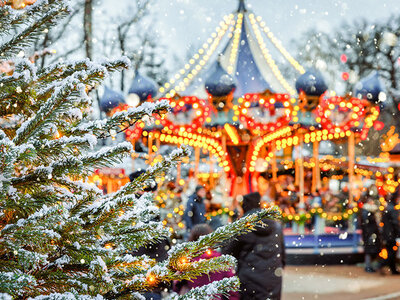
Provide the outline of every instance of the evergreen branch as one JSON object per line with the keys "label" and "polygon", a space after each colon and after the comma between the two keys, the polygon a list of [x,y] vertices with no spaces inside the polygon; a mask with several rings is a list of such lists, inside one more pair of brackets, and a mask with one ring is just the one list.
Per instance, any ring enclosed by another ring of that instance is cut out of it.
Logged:
{"label": "evergreen branch", "polygon": [[119,250],[123,250],[127,249],[135,251],[139,248],[148,244],[155,243],[169,236],[169,230],[163,226],[161,222],[151,222],[147,223],[137,223],[127,228],[115,229],[115,227],[111,237],[102,240],[102,243],[105,244],[110,243],[118,245]]}
{"label": "evergreen branch", "polygon": [[24,25],[33,18],[38,19],[44,16],[44,14],[49,10],[49,6],[53,6],[58,5],[57,0],[37,0],[34,4],[27,7],[21,12],[17,12],[6,7],[1,7],[0,27],[2,30],[1,34],[3,35],[8,33],[11,30],[16,30],[19,26]]}
{"label": "evergreen branch", "polygon": [[97,144],[97,138],[90,134],[87,134],[82,137],[78,137],[74,136],[72,137],[68,137],[64,136],[58,139],[53,140],[44,142],[41,140],[35,140],[33,144],[36,150],[36,153],[42,164],[44,162],[49,163],[56,158],[60,158],[60,156],[76,155],[76,151],[80,151],[84,150],[91,149]]}
{"label": "evergreen branch", "polygon": [[50,24],[54,24],[55,22],[69,13],[68,7],[61,5],[64,2],[60,2],[60,8],[53,8],[47,11],[46,14],[35,23],[25,29],[20,33],[14,36],[8,41],[0,45],[0,55],[5,59],[9,58],[13,55],[17,54],[28,46],[36,39],[40,36],[41,32],[47,28]]}
{"label": "evergreen branch", "polygon": [[233,236],[243,234],[255,230],[255,224],[262,222],[263,219],[267,218],[274,219],[280,217],[280,213],[278,207],[274,207],[270,208],[264,209],[260,211],[246,216],[230,224],[218,228],[213,232],[207,235],[200,237],[198,241],[182,243],[171,248],[168,253],[170,258],[169,264],[172,269],[178,269],[179,261],[182,257],[195,257],[202,254],[209,248],[217,248],[222,245]]}
{"label": "evergreen branch", "polygon": [[104,59],[94,62],[87,59],[78,60],[73,62],[58,62],[39,70],[37,74],[38,78],[38,82],[51,83],[58,80],[72,75],[76,72],[82,71],[89,70],[100,65],[106,68],[109,72],[116,71],[129,68],[131,62],[125,57],[121,57],[123,58],[110,60]]}
{"label": "evergreen branch", "polygon": [[236,277],[232,277],[228,278],[225,278],[219,281],[215,281],[209,284],[199,287],[192,289],[184,295],[172,297],[171,300],[189,300],[193,299],[204,300],[210,300],[215,299],[216,295],[220,294],[221,295],[226,295],[232,291],[238,291],[240,286],[240,280]]}
{"label": "evergreen branch", "polygon": [[49,94],[52,94],[46,102],[32,119],[23,123],[17,131],[13,141],[17,145],[26,141],[33,135],[38,132],[41,126],[46,123],[52,121],[52,117],[56,117],[55,113],[59,111],[67,106],[72,107],[75,102],[69,101],[68,97],[76,96],[76,103],[78,104],[85,100],[90,103],[90,101],[86,93],[85,86],[82,82],[89,83],[94,80],[98,80],[103,77],[107,71],[104,67],[100,66],[87,72],[79,72],[68,77],[62,81],[54,84],[53,86],[38,95],[39,98]]}
{"label": "evergreen branch", "polygon": [[123,157],[131,153],[133,149],[132,144],[128,142],[125,142],[113,147],[105,147],[98,151],[93,153],[88,154],[79,158],[85,167],[96,168],[106,167],[111,165],[115,163],[121,162]]}
{"label": "evergreen branch", "polygon": [[166,170],[169,170],[173,167],[180,161],[182,157],[190,155],[190,152],[188,148],[183,146],[179,149],[175,150],[167,157],[162,161],[157,163],[153,166],[148,168],[145,173],[141,174],[138,178],[136,178],[131,182],[122,187],[119,191],[113,194],[110,194],[110,197],[120,197],[129,194],[133,194],[143,189],[147,186],[152,186],[156,177],[166,173]]}
{"label": "evergreen branch", "polygon": [[30,138],[34,133],[60,105],[64,102],[66,97],[72,93],[72,91],[78,88],[84,93],[85,86],[81,84],[79,80],[72,76],[72,78],[67,78],[64,84],[56,88],[52,96],[31,120],[24,122],[21,126],[17,131],[13,141],[17,146]]}
{"label": "evergreen branch", "polygon": [[106,120],[100,120],[83,124],[76,127],[66,132],[66,134],[83,135],[87,133],[91,133],[95,134],[99,138],[105,138],[110,136],[110,131],[117,129],[121,126],[127,127],[132,126],[137,122],[141,120],[146,116],[150,117],[155,114],[161,115],[168,111],[170,107],[168,101],[164,100],[162,101],[158,101],[154,103],[147,102],[138,107],[134,108],[130,108],[126,111],[119,112],[115,113],[112,117]]}

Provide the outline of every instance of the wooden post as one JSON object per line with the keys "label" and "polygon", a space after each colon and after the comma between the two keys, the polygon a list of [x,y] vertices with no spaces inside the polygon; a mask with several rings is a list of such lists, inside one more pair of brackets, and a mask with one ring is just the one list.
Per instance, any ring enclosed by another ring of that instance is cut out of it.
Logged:
{"label": "wooden post", "polygon": [[[134,164],[136,156],[136,152],[132,152],[131,157],[131,172],[134,172],[135,170]],[[136,141],[134,139],[131,141],[133,145],[134,150],[135,148],[135,143]]]}
{"label": "wooden post", "polygon": [[295,186],[299,186],[300,184],[300,178],[299,174],[300,172],[299,167],[300,155],[299,146],[295,146],[297,147],[293,147],[293,149],[295,152]]}
{"label": "wooden post", "polygon": [[277,180],[277,172],[278,170],[276,156],[276,147],[274,141],[271,146],[271,151],[273,154],[271,168],[272,166],[272,177],[274,182],[278,181]]}
{"label": "wooden post", "polygon": [[354,132],[351,131],[351,133],[348,140],[348,167],[349,193],[349,205],[351,205],[353,201],[354,183],[354,175],[355,155],[355,139]]}
{"label": "wooden post", "polygon": [[152,161],[152,152],[153,140],[153,136],[152,132],[149,132],[148,137],[148,159],[150,165]]}
{"label": "wooden post", "polygon": [[176,185],[179,185],[179,182],[181,178],[181,162],[178,162],[177,165],[177,172],[176,181]]}
{"label": "wooden post", "polygon": [[156,142],[157,152],[161,151],[160,150],[161,142],[159,136],[157,139],[156,137]]}
{"label": "wooden post", "polygon": [[195,148],[195,176],[197,182],[198,179],[199,168],[200,152],[200,147],[198,146],[196,147]]}
{"label": "wooden post", "polygon": [[312,192],[315,192],[321,188],[320,175],[319,156],[319,142],[317,141],[316,140],[313,144],[313,155],[314,165],[313,169],[312,186]]}
{"label": "wooden post", "polygon": [[209,163],[210,173],[209,171],[210,175],[210,187],[213,188],[214,188],[214,178],[213,174],[214,175],[213,171],[214,167],[213,169],[214,163],[213,158],[211,152],[209,154]]}

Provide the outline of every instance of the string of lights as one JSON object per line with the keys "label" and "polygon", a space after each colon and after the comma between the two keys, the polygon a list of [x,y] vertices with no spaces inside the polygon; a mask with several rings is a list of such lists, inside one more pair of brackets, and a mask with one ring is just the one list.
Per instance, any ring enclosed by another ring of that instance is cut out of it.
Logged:
{"label": "string of lights", "polygon": [[[163,87],[160,87],[159,92],[167,98],[172,97],[178,92],[183,92],[190,83],[202,69],[206,64],[218,46],[221,40],[226,33],[229,28],[235,23],[231,21],[233,21],[234,15],[233,14],[224,17],[224,19],[212,34],[211,36],[203,46],[202,48],[198,50],[184,67],[175,74],[171,80],[165,83]],[[186,76],[184,75],[189,72]]]}
{"label": "string of lights", "polygon": [[288,93],[292,95],[296,95],[297,94],[296,90],[292,87],[290,85],[285,79],[279,69],[271,55],[265,43],[258,27],[255,19],[253,14],[250,14],[249,17],[251,25],[252,25],[253,31],[255,33],[256,39],[258,43],[266,61],[269,67],[272,71],[274,75],[281,85]]}
{"label": "string of lights", "polygon": [[230,54],[229,61],[229,65],[226,71],[230,74],[232,74],[235,68],[233,67],[235,66],[237,57],[241,34],[243,21],[243,14],[239,13],[237,17],[232,44],[232,48]]}
{"label": "string of lights", "polygon": [[[266,25],[264,21],[263,22],[261,16],[257,16],[256,19],[259,25],[275,47],[285,58],[300,74],[304,74],[305,73],[305,69],[301,66],[299,62],[294,59],[290,54],[282,45],[281,41],[275,37],[273,33]],[[251,14],[250,17],[254,18],[254,14]]]}

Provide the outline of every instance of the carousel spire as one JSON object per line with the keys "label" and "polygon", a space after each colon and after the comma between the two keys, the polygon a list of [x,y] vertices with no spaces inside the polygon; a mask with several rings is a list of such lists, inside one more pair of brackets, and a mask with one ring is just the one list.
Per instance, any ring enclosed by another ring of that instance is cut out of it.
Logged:
{"label": "carousel spire", "polygon": [[239,0],[238,12],[243,12],[247,11],[245,5],[245,0]]}

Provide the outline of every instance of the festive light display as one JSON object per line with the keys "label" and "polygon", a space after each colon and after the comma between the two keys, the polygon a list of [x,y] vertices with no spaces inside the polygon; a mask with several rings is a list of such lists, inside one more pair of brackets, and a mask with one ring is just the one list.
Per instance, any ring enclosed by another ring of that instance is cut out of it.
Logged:
{"label": "festive light display", "polygon": [[[179,72],[175,74],[170,81],[164,84],[164,86],[159,89],[159,92],[167,97],[167,98],[172,97],[178,92],[183,92],[190,83],[196,76],[206,64],[218,46],[222,38],[230,27],[235,24],[231,22],[235,16],[233,14],[224,17],[224,21],[221,21],[220,25],[216,28],[216,32],[214,32],[201,49],[198,50],[189,61]],[[199,62],[196,64],[197,60]],[[181,77],[186,76],[183,78]]]}
{"label": "festive light display", "polygon": [[[317,116],[316,121],[321,124],[324,129],[328,129],[329,133],[333,133],[350,130],[351,128],[360,126],[362,119],[367,115],[369,104],[366,100],[362,100],[357,98],[350,98],[348,99],[337,96],[322,99],[316,109],[316,114]],[[371,108],[375,110],[379,108]]]}
{"label": "festive light display", "polygon": [[[244,98],[239,98],[238,102],[240,106],[236,105],[233,107],[235,116],[252,131],[256,134],[260,134],[264,132],[272,132],[288,124],[291,120],[291,114],[293,110],[290,100],[290,96],[287,94],[273,94],[267,91],[261,94],[246,94]],[[270,122],[257,122],[254,118],[249,116],[248,112],[254,104],[258,107],[257,112],[259,113],[265,110],[269,112],[268,116],[275,116],[278,107],[285,112],[275,119],[269,117]]]}
{"label": "festive light display", "polygon": [[289,85],[289,84],[285,79],[281,73],[264,42],[262,36],[258,27],[256,24],[256,21],[253,14],[250,14],[249,16],[252,27],[256,37],[258,43],[261,49],[263,54],[266,61],[273,73],[276,78],[285,90],[289,92],[289,94],[293,95],[297,94],[295,89]]}
{"label": "festive light display", "polygon": [[[285,58],[300,74],[304,74],[305,73],[305,69],[301,66],[301,64],[294,59],[286,49],[282,46],[281,41],[279,41],[265,24],[264,20],[263,22],[261,16],[257,16],[255,19],[257,20],[260,26],[272,43]],[[250,18],[254,18],[254,14],[250,14]]]}
{"label": "festive light display", "polygon": [[0,0],[0,8],[1,6],[10,5],[12,8],[17,9],[22,9],[26,7],[27,5],[31,5],[35,3],[37,1],[35,0]]}

